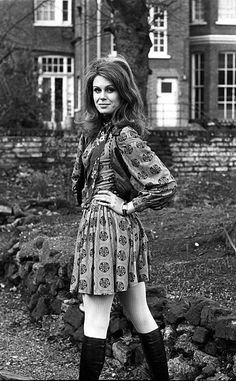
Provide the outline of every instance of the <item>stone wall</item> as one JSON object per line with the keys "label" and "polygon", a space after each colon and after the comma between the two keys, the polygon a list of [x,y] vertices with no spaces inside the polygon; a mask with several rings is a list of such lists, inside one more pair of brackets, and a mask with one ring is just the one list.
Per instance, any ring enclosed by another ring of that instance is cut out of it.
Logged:
{"label": "stone wall", "polygon": [[[225,172],[236,170],[236,130],[211,131],[201,130],[157,130],[150,133],[148,140],[151,147],[156,152],[166,165],[170,167],[173,173],[178,176],[193,175],[210,171],[214,172],[218,171]],[[44,131],[31,132],[27,131],[27,135],[22,132],[19,134],[0,134],[0,168],[17,165],[22,162],[28,162],[34,167],[38,169],[62,163],[68,163],[69,167],[72,166],[76,152],[78,136],[74,133],[59,131],[58,132]]]}

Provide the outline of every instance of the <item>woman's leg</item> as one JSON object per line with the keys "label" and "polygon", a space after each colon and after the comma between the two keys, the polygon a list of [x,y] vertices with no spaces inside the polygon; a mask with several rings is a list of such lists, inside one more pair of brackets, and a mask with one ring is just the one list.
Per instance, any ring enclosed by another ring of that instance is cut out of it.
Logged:
{"label": "woman's leg", "polygon": [[147,333],[152,331],[158,327],[156,322],[153,317],[149,309],[146,298],[146,288],[144,282],[139,282],[136,286],[130,287],[127,291],[118,293],[119,297],[121,303],[128,318],[130,319],[138,333]]}
{"label": "woman's leg", "polygon": [[84,327],[84,336],[81,353],[80,368],[80,372],[79,381],[93,381],[98,380],[102,370],[105,358],[105,354],[107,330],[109,325],[111,308],[113,299],[113,295],[96,296],[88,295],[84,295],[83,299],[85,316]]}
{"label": "woman's leg", "polygon": [[144,353],[152,374],[152,379],[158,381],[169,381],[167,362],[164,344],[160,331],[149,309],[146,298],[146,290],[145,283],[141,282],[135,286],[131,287],[127,291],[119,293],[119,298],[124,308],[124,310],[128,317],[131,321],[139,334]]}

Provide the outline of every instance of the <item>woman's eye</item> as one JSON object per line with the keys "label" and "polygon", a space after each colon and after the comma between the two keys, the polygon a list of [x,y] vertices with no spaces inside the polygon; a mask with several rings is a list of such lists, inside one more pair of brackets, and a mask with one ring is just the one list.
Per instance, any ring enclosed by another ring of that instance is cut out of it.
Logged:
{"label": "woman's eye", "polygon": [[101,90],[98,88],[94,88],[94,92],[97,93],[99,93]]}
{"label": "woman's eye", "polygon": [[114,92],[116,90],[112,87],[108,87],[110,88],[107,88],[107,92],[110,93]]}

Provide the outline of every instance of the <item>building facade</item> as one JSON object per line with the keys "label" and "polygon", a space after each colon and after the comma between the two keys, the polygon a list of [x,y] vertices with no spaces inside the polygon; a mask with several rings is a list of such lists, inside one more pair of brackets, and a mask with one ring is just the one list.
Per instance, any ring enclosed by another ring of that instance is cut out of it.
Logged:
{"label": "building facade", "polygon": [[[149,125],[150,129],[173,127],[184,127],[188,126],[189,103],[189,83],[188,79],[189,67],[189,24],[188,20],[189,10],[189,0],[177,0],[167,7],[150,4],[149,9],[150,37],[152,44],[149,54],[149,60],[150,72],[147,89],[147,96]],[[77,0],[75,6],[75,60],[76,64],[75,71],[75,93],[76,113],[78,120],[83,109],[83,98],[81,90],[83,87],[83,69],[92,59],[100,57],[107,54],[116,55],[114,39],[109,31],[109,26],[112,22],[112,15],[105,0],[95,0],[83,1]]]}
{"label": "building facade", "polygon": [[[166,1],[149,2],[150,37],[152,44],[149,54],[150,73],[147,88],[147,96],[149,125],[149,129],[187,128],[192,125],[188,122],[211,123],[215,120],[233,122],[236,117],[236,0],[174,0],[165,7]],[[84,70],[91,60],[108,54],[116,55],[115,41],[110,31],[113,15],[105,0],[0,0],[1,16],[8,24],[1,23],[0,36],[4,35],[4,30],[11,30],[7,37],[16,49],[28,48],[33,54],[39,73],[39,93],[48,96],[48,109],[43,116],[44,122],[51,128],[70,128],[74,120],[80,120],[84,110],[83,95]]]}
{"label": "building facade", "polygon": [[236,114],[236,4],[235,0],[191,0],[190,9],[190,72],[190,118],[208,124],[216,123],[220,122],[224,124],[235,124]]}

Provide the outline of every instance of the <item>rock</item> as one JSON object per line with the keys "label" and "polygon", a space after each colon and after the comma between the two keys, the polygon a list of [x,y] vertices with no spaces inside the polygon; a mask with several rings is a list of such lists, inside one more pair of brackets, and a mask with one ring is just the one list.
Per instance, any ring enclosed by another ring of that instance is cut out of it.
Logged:
{"label": "rock", "polygon": [[7,371],[0,371],[0,380],[4,380],[27,381],[32,381],[35,380],[31,377],[24,376],[18,373],[15,373]]}
{"label": "rock", "polygon": [[210,355],[215,356],[216,356],[217,352],[217,346],[215,342],[216,341],[208,341],[205,346],[204,349],[205,352]]}
{"label": "rock", "polygon": [[198,376],[198,372],[197,370],[188,360],[184,359],[182,355],[181,355],[177,357],[169,360],[168,362],[168,366],[170,379],[182,381],[192,381]]}
{"label": "rock", "polygon": [[36,307],[38,300],[39,297],[38,296],[35,292],[30,298],[29,302],[27,306],[30,312]]}
{"label": "rock", "polygon": [[232,381],[228,376],[220,372],[218,372],[218,373],[211,377],[207,377],[206,381]]}
{"label": "rock", "polygon": [[37,303],[36,307],[33,310],[31,314],[31,317],[34,319],[32,320],[38,321],[42,319],[44,315],[45,315],[49,314],[48,297],[46,296],[40,296]]}
{"label": "rock", "polygon": [[189,308],[189,305],[187,301],[185,300],[176,301],[174,300],[169,300],[166,307],[165,317],[167,321],[171,324],[176,324],[180,323],[185,320],[185,315]]}
{"label": "rock", "polygon": [[0,215],[6,216],[14,214],[13,213],[13,208],[5,203],[3,204],[1,201],[0,206]]}
{"label": "rock", "polygon": [[195,330],[193,335],[192,340],[197,343],[202,344],[206,343],[209,337],[210,333],[206,328],[198,326]]}
{"label": "rock", "polygon": [[178,334],[189,333],[193,334],[195,330],[195,326],[193,325],[191,325],[187,323],[181,323],[177,326],[176,331]]}
{"label": "rock", "polygon": [[112,352],[115,359],[119,360],[120,363],[124,365],[126,364],[127,365],[131,363],[132,353],[131,347],[125,344],[125,343],[121,341],[116,341],[112,346]]}
{"label": "rock", "polygon": [[16,256],[18,263],[22,263],[31,260],[34,262],[38,261],[41,255],[41,247],[38,243],[43,241],[48,237],[46,236],[39,236],[37,237],[22,244],[22,245]]}
{"label": "rock", "polygon": [[233,357],[233,372],[236,377],[236,353]]}
{"label": "rock", "polygon": [[62,300],[56,299],[55,299],[51,302],[50,307],[54,314],[59,315],[60,315],[61,311]]}
{"label": "rock", "polygon": [[83,323],[84,319],[84,314],[80,311],[79,307],[75,305],[71,305],[64,314],[63,317],[64,322],[71,325],[74,329],[78,329]]}
{"label": "rock", "polygon": [[203,368],[202,369],[203,374],[207,376],[208,377],[213,376],[216,372],[216,367],[211,363],[208,364]]}
{"label": "rock", "polygon": [[75,330],[72,336],[75,341],[77,342],[81,342],[83,341],[84,333],[84,327],[82,325],[77,329]]}
{"label": "rock", "polygon": [[159,298],[166,298],[167,296],[166,290],[165,287],[157,285],[153,285],[151,286],[147,286],[147,292],[146,290],[147,299],[153,296]]}
{"label": "rock", "polygon": [[163,315],[163,311],[167,303],[167,299],[164,297],[157,297],[153,295],[147,298],[148,305],[153,316],[155,320],[157,320],[161,319]]}
{"label": "rock", "polygon": [[201,312],[201,316],[200,325],[213,330],[215,329],[216,323],[219,317],[229,315],[231,312],[231,310],[218,306],[211,305],[208,305],[204,306]]}
{"label": "rock", "polygon": [[8,281],[15,286],[18,286],[20,284],[21,280],[21,278],[19,274],[18,273],[18,272],[15,273],[11,275],[12,276],[7,277]]}
{"label": "rock", "polygon": [[75,243],[75,239],[71,237],[67,236],[58,236],[56,237],[52,237],[45,239],[42,246],[42,250],[40,260],[42,263],[46,263],[46,264],[54,262],[55,263],[59,263],[59,268],[62,266],[67,265],[70,259],[74,257]]}
{"label": "rock", "polygon": [[235,341],[236,341],[236,312],[232,314],[227,316],[220,317],[216,323],[215,332],[215,336],[218,338],[222,338],[226,340]]}
{"label": "rock", "polygon": [[179,336],[174,345],[174,348],[182,353],[187,355],[189,356],[193,354],[196,349],[197,351],[197,346],[192,343],[191,340],[191,335],[190,333],[186,333]]}
{"label": "rock", "polygon": [[114,318],[111,316],[109,327],[109,334],[112,335],[116,334],[116,333],[120,332],[128,327],[129,324],[127,318],[123,316],[115,316]]}
{"label": "rock", "polygon": [[197,366],[202,367],[203,367],[210,363],[211,364],[216,368],[220,365],[218,358],[207,354],[199,350],[194,351],[193,360]]}
{"label": "rock", "polygon": [[171,345],[176,341],[176,335],[177,337],[176,331],[172,328],[173,327],[169,325],[164,328],[163,337],[164,342]]}
{"label": "rock", "polygon": [[194,297],[189,299],[190,306],[188,310],[185,314],[185,317],[188,322],[196,326],[200,325],[201,317],[201,313],[204,306],[207,305],[213,306],[214,305],[218,305],[218,303],[206,298],[194,298]]}

